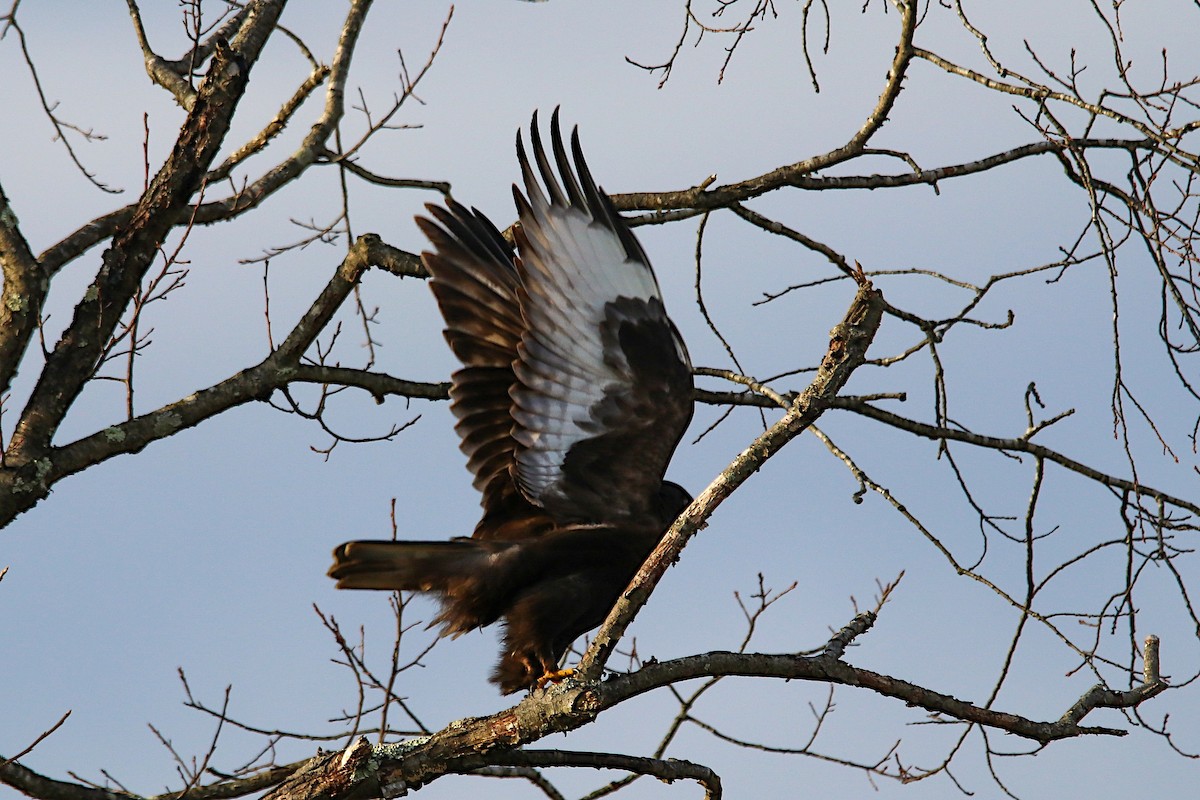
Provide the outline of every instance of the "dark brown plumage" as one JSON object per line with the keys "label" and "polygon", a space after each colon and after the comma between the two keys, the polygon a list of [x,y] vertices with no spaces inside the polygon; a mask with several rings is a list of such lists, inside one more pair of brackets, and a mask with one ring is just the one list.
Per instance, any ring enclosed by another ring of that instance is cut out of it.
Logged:
{"label": "dark brown plumage", "polygon": [[484,214],[451,201],[446,209],[427,205],[433,219],[416,219],[435,249],[422,254],[446,325],[445,337],[463,367],[452,376],[451,405],[476,488],[482,493],[483,515],[471,537],[442,542],[355,541],[338,546],[330,573],[339,588],[425,591],[439,595],[442,607],[434,622],[452,637],[505,618],[504,650],[492,678],[505,694],[530,687],[556,667],[571,641],[600,622],[670,524],[692,499],[679,485],[662,480],[666,467],[692,415],[692,374],[686,348],[665,311],[655,278],[640,244],[591,177],[574,131],[568,158],[555,112],[551,126],[552,166],[541,143],[535,114],[531,134],[536,174],[518,134],[517,145],[525,192],[513,186],[520,224],[516,233],[519,257]]}

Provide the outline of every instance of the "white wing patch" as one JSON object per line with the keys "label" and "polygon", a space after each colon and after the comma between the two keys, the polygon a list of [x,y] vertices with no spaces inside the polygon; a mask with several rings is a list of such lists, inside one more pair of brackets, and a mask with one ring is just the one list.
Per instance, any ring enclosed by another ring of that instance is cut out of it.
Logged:
{"label": "white wing patch", "polygon": [[630,257],[616,232],[578,207],[550,203],[528,179],[529,207],[522,208],[521,221],[524,237],[521,252],[523,288],[522,311],[528,328],[518,349],[519,357],[515,369],[518,385],[512,390],[513,415],[518,425],[514,435],[521,446],[516,457],[516,479],[528,496],[544,503],[549,496],[562,497],[560,484],[564,460],[572,445],[599,432],[590,410],[609,390],[618,391],[628,386],[632,378],[623,352],[605,351],[601,336],[606,306],[621,297],[646,300],[659,297],[658,285],[648,265]]}

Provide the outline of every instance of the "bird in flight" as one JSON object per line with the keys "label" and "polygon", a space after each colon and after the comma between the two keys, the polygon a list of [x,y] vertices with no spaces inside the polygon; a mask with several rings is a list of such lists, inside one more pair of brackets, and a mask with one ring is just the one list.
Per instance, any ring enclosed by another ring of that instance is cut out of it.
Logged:
{"label": "bird in flight", "polygon": [[447,207],[426,206],[432,218],[416,218],[434,251],[421,254],[446,325],[445,338],[463,367],[453,374],[449,398],[484,512],[472,535],[444,541],[352,541],[336,547],[330,574],[339,588],[420,591],[437,595],[442,605],[433,622],[452,637],[504,619],[503,652],[491,679],[507,695],[557,676],[559,663],[572,641],[601,623],[631,578],[691,498],[680,485],[663,480],[666,468],[693,414],[693,372],[684,342],[665,310],[657,281],[641,245],[590,174],[574,129],[567,152],[555,110],[551,123],[551,161],[543,145],[535,112],[531,129],[532,163],[518,132],[517,151],[524,188],[512,187],[520,224],[515,228],[516,252],[484,214],[449,200]]}

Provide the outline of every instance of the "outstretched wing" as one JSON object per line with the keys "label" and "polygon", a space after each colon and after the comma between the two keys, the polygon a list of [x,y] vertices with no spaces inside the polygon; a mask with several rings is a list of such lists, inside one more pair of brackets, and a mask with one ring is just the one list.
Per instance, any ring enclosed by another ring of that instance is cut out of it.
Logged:
{"label": "outstretched wing", "polygon": [[517,235],[521,258],[516,260],[506,240],[482,213],[450,201],[447,209],[426,206],[435,220],[418,218],[418,223],[435,248],[422,256],[432,276],[431,285],[447,325],[445,337],[464,366],[452,376],[451,406],[485,512],[473,536],[479,539],[520,539],[568,522],[618,522],[657,519],[655,506],[665,469],[692,415],[692,376],[686,348],[664,309],[657,282],[641,246],[589,174],[575,133],[572,137],[573,164],[566,154],[556,112],[552,121],[552,147],[561,185],[544,151],[534,115],[532,151],[549,198],[543,192],[519,137],[517,143],[526,194],[513,187],[521,222]]}
{"label": "outstretched wing", "polygon": [[515,446],[510,390],[515,381],[513,366],[524,327],[517,299],[518,278],[511,246],[484,214],[451,201],[447,210],[430,204],[426,207],[437,222],[419,216],[416,221],[436,250],[421,255],[431,274],[431,287],[446,323],[445,337],[463,367],[452,375],[451,409],[458,419],[456,426],[477,489],[482,493],[483,516],[475,530],[475,539],[521,539],[549,528],[554,524],[543,510],[531,504],[517,489],[511,475]]}
{"label": "outstretched wing", "polygon": [[653,509],[668,462],[690,420],[693,410],[691,365],[683,341],[664,309],[659,287],[643,250],[606,195],[596,186],[582,154],[577,130],[572,133],[570,159],[563,144],[556,110],[551,125],[551,142],[557,178],[542,145],[535,116],[530,136],[540,184],[518,135],[517,144],[525,191],[513,188],[519,214],[518,294],[524,325],[514,366],[516,384],[512,390],[515,448],[515,479],[522,492],[558,520],[592,522],[639,521],[657,517]]}

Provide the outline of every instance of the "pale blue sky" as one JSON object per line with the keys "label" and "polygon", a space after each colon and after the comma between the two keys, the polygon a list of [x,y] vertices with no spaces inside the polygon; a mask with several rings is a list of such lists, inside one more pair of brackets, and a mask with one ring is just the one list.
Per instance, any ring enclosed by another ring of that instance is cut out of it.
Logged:
{"label": "pale blue sky", "polygon": [[[232,683],[231,717],[262,727],[322,732],[356,694],[311,606],[335,615],[348,632],[366,626],[369,654],[381,668],[391,646],[386,595],[335,592],[324,573],[335,543],[388,534],[389,499],[396,498],[402,538],[441,538],[470,532],[479,511],[444,405],[343,394],[330,415],[341,431],[362,437],[421,415],[420,422],[390,443],[338,447],[327,464],[308,449],[327,440],[314,426],[254,404],[61,482],[50,498],[0,534],[0,604],[4,617],[0,755],[19,750],[69,708],[73,717],[25,761],[50,777],[115,775],[133,792],[178,788],[171,760],[145,724],[152,723],[188,755],[206,750],[212,721],[184,708],[176,667],[186,670],[193,692],[212,705]],[[715,171],[720,182],[743,179],[844,143],[872,108],[893,54],[896,13],[839,13],[814,95],[798,51],[799,5],[787,3],[744,44],[718,86],[722,41],[688,44],[667,87],[623,60],[661,61],[675,42],[683,12],[676,4],[461,2],[436,65],[398,121],[424,127],[377,137],[362,154],[365,165],[388,176],[451,180],[455,197],[508,224],[516,165],[512,139],[534,110],[562,105],[564,120],[578,124],[593,173],[609,192],[688,188]],[[801,584],[763,620],[756,650],[784,653],[814,647],[853,616],[851,596],[868,605],[878,580],[906,577],[876,626],[849,654],[852,663],[972,700],[985,700],[1018,616],[982,586],[959,578],[920,535],[875,494],[855,505],[853,477],[813,436],[792,444],[723,506],[664,581],[633,629],[641,655],[664,658],[735,647],[743,633],[733,591],[751,592],[760,570],[772,588]],[[92,189],[71,166],[44,119],[12,38],[0,42],[0,179],[36,252],[141,188],[143,112],[150,115],[152,162],[168,149],[182,112],[146,79],[128,17],[118,3],[23,3],[19,14],[46,90],[65,118],[110,137],[77,150],[101,181],[127,189],[118,199]],[[1087,207],[1045,156],[975,178],[897,192],[780,192],[750,204],[875,269],[922,267],[973,280],[1054,260],[1086,220]],[[1051,413],[1079,409],[1043,441],[1097,467],[1128,474],[1107,408],[1112,377],[1106,273],[1098,262],[1049,285],[1037,277],[999,287],[974,314],[998,322],[1011,307],[1018,317],[1010,331],[957,330],[941,351],[950,379],[950,416],[984,433],[1012,437],[1024,431],[1023,390],[1035,380]],[[336,211],[336,174],[316,169],[243,221],[193,232],[187,288],[153,311],[154,343],[138,364],[140,412],[226,377],[265,355],[261,268],[237,262],[302,236],[289,219],[327,221]],[[821,257],[759,234],[729,214],[713,216],[705,246],[704,287],[710,310],[754,376],[817,362],[852,293],[844,282],[752,308],[763,293],[830,274]],[[1010,105],[918,62],[876,146],[908,150],[924,168],[963,161],[1038,139]],[[1058,742],[1034,759],[1002,759],[1001,776],[1019,797],[1175,795],[1196,769],[1138,730],[1127,738]],[[931,444],[831,411],[820,425],[970,564],[979,554],[979,525]],[[722,775],[728,796],[960,797],[944,776],[907,787],[822,762],[737,750],[689,729],[667,754],[708,764]],[[901,737],[904,763],[928,767],[941,759],[957,728],[914,727],[924,712],[842,687],[818,750],[869,763]],[[506,707],[486,678],[497,649],[493,630],[442,644],[402,680],[400,690],[430,727]],[[453,365],[426,287],[371,273],[363,286],[369,306],[380,306],[381,369],[414,380],[444,380]],[[803,744],[826,686],[726,680],[696,712],[729,733],[785,747]],[[390,102],[401,48],[411,71],[423,63],[449,6],[379,2],[371,12],[350,80],[377,110]],[[1126,370],[1175,443],[1182,443],[1195,411],[1180,416],[1153,329],[1158,307],[1146,260],[1128,247],[1123,260]],[[1026,37],[1060,68],[1075,45],[1097,75],[1112,72],[1102,32],[1077,10],[1032,2],[992,20],[975,11],[999,52],[1019,59]],[[996,707],[1044,720],[1058,718],[1093,681],[1054,638],[1033,629]],[[695,220],[638,232],[697,365],[731,366],[694,305]],[[1037,525],[1062,528],[1044,548],[1045,569],[1090,543],[1122,535],[1110,495],[1052,467]],[[646,753],[673,715],[666,694],[631,701],[588,728],[539,746]],[[699,444],[689,444],[720,412],[702,405],[669,475],[696,493],[760,430],[758,413],[745,409]],[[341,259],[341,247],[315,245],[272,262],[270,295],[278,332],[307,304]],[[1190,675],[1200,650],[1166,575],[1148,577],[1139,603],[1144,631],[1162,635],[1165,672]],[[354,227],[412,252],[424,246],[411,217],[433,193],[387,192],[353,183]],[[307,72],[295,49],[280,37],[255,71],[230,144],[257,130]],[[986,505],[997,514],[1022,515],[1032,467],[958,449],[954,451]],[[930,361],[921,357],[890,371],[861,369],[848,392],[908,391],[901,414],[931,420]],[[1139,427],[1134,444],[1142,480],[1185,497],[1197,496],[1192,451],[1176,466]],[[879,279],[892,303],[935,317],[953,313],[966,298],[926,279]],[[284,16],[323,61],[331,56],[341,4],[295,2]],[[1153,69],[1161,45],[1172,45],[1173,67],[1188,75],[1185,26],[1149,26],[1128,18],[1126,46]],[[1066,577],[1053,598],[1060,607],[1096,609],[1117,586],[1123,564],[1113,557],[1101,572]],[[60,435],[85,435],[120,418],[124,401],[115,385],[91,387]],[[922,45],[978,66],[978,49],[936,3],[917,34]],[[1200,750],[1200,702],[1189,689],[1147,703],[1149,719],[1169,712],[1184,749]],[[419,796],[537,797],[520,783],[447,777]],[[66,270],[50,300],[52,337],[100,259],[97,248]],[[175,3],[145,4],[147,29],[162,54],[176,58],[184,46]],[[974,737],[954,772],[979,797],[998,797]],[[992,542],[988,573],[1019,591],[1024,551]],[[215,761],[219,769],[241,764],[258,740],[227,731]],[[318,103],[273,148],[247,164],[252,178],[305,132]],[[872,355],[892,353],[913,340],[913,330],[887,320]],[[695,797],[696,787],[643,782],[624,797]],[[571,796],[604,780],[589,772],[554,776]],[[316,745],[284,743],[280,762],[311,755]],[[25,369],[9,403],[19,408],[36,372]],[[347,325],[342,358],[358,359],[356,326]],[[1129,727],[1117,712],[1097,712],[1089,723]],[[880,158],[854,171],[897,171],[896,161]],[[993,734],[995,747],[1025,750],[1025,743]],[[776,388],[802,389],[803,375]],[[350,111],[348,137],[362,124]]]}

